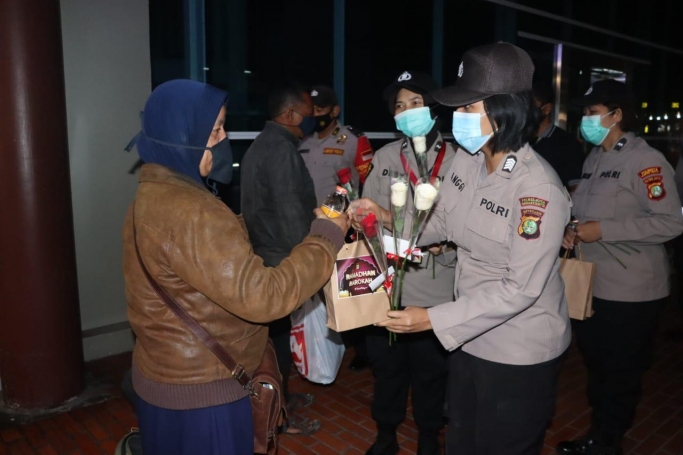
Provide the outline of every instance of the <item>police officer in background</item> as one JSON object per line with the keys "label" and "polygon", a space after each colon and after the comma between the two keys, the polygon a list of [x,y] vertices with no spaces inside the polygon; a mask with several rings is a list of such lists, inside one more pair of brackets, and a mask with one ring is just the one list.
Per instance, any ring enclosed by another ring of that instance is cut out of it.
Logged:
{"label": "police officer in background", "polygon": [[[562,357],[570,342],[571,334],[558,253],[570,214],[570,201],[556,171],[528,145],[537,128],[538,112],[531,93],[534,65],[526,52],[508,43],[500,43],[473,48],[464,54],[455,86],[431,93],[439,103],[458,108],[453,117],[453,134],[460,147],[441,187],[438,202],[421,238],[421,242],[452,240],[458,247],[455,296],[456,300],[429,308],[408,307],[402,311],[388,311],[388,320],[376,324],[399,334],[433,331],[446,350],[453,351],[449,357],[447,455],[477,455],[492,454],[519,455],[539,454],[542,450],[545,430],[554,413],[558,374]],[[390,224],[391,214],[364,198],[353,206],[357,219],[368,209]]]}
{"label": "police officer in background", "polygon": [[593,409],[591,428],[586,436],[577,440],[561,442],[556,449],[558,454],[620,455],[622,437],[632,424],[642,387],[642,376],[652,363],[659,316],[670,289],[668,256],[663,243],[680,235],[683,230],[680,201],[674,184],[674,171],[662,153],[654,149],[635,134],[639,127],[633,100],[625,85],[615,80],[602,80],[593,84],[575,104],[584,108],[580,130],[586,141],[595,145],[584,163],[582,180],[573,194],[573,213],[579,221],[575,229],[567,229],[563,246],[570,248],[579,241],[585,260],[597,264],[593,288],[593,316],[584,321],[576,321],[576,337],[588,369],[588,398]]}
{"label": "police officer in background", "polygon": [[[443,414],[447,371],[446,352],[432,332],[400,335],[395,343],[389,346],[387,330],[370,327],[366,333],[366,341],[375,379],[373,400],[371,404],[372,416],[376,423],[378,432],[376,440],[365,455],[393,455],[399,452],[396,429],[406,416],[408,393],[412,390],[412,404],[414,419],[418,429],[418,455],[435,455],[441,453],[437,437],[444,424]],[[455,147],[444,141],[439,131],[440,122],[433,110],[436,101],[427,93],[439,87],[429,75],[413,71],[405,71],[398,75],[384,93],[391,114],[395,116],[397,127],[406,137],[378,149],[372,163],[372,171],[369,175],[362,195],[372,199],[385,209],[390,209],[391,175],[394,171],[410,175],[412,192],[419,174],[412,137],[426,136],[427,162],[430,175],[444,178],[455,156]],[[455,250],[437,244],[427,248],[421,264],[408,264],[406,268],[401,301],[402,306],[408,305],[426,308],[453,300]],[[405,226],[411,226],[411,214],[414,210],[413,197],[408,197]]]}
{"label": "police officer in background", "polygon": [[[337,96],[333,89],[324,85],[316,85],[311,88],[310,94],[313,101],[315,122],[314,132],[302,140],[299,151],[313,180],[318,206],[323,204],[327,196],[333,192],[339,181],[337,171],[343,167],[350,168],[353,186],[359,190],[359,185],[365,181],[374,152],[366,136],[360,131],[350,126],[342,125],[339,121],[340,108]],[[360,370],[368,367],[369,363],[362,329],[343,332],[343,340],[354,347],[355,356],[348,367],[353,370]],[[317,294],[311,298],[321,304],[324,296]]]}
{"label": "police officer in background", "polygon": [[299,147],[299,151],[314,182],[318,206],[322,205],[328,195],[333,192],[338,182],[337,171],[340,166],[349,167],[352,173],[353,182],[356,188],[365,181],[374,153],[367,137],[359,130],[347,125],[342,125],[339,121],[340,108],[335,91],[326,85],[312,86],[310,94],[314,104],[315,132],[303,139]]}

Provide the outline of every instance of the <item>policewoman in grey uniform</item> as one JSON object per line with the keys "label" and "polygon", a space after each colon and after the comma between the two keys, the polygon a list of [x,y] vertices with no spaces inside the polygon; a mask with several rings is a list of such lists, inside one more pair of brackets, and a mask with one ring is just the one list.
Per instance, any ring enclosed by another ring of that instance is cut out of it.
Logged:
{"label": "policewoman in grey uniform", "polygon": [[[376,441],[367,452],[368,455],[392,455],[398,453],[399,449],[396,433],[397,426],[405,419],[409,389],[412,393],[412,404],[414,419],[418,428],[418,455],[441,454],[437,435],[444,426],[443,409],[444,408],[447,370],[446,352],[432,333],[425,332],[398,336],[396,342],[389,346],[387,330],[370,327],[366,332],[366,342],[375,380],[371,409],[378,431]],[[372,160],[372,170],[364,186],[363,195],[375,201],[384,208],[390,208],[391,172],[412,174],[410,185],[413,192],[415,181],[420,175],[411,137],[425,135],[427,142],[427,162],[430,175],[444,178],[455,156],[455,149],[451,144],[444,142],[432,109],[436,103],[427,93],[439,87],[431,77],[423,73],[407,71],[397,76],[383,93],[391,115],[401,115],[397,121],[397,127],[406,136],[379,149]],[[427,247],[421,264],[411,264],[406,267],[401,305],[429,307],[453,300],[455,250],[437,244],[430,251]],[[413,197],[408,197],[405,226],[412,225],[410,214],[414,211]],[[399,119],[408,117],[412,120],[404,123]]]}
{"label": "policewoman in grey uniform", "polygon": [[[422,242],[452,240],[459,247],[456,271],[455,301],[425,309],[409,307],[402,311],[388,312],[389,319],[378,324],[400,334],[433,330],[443,346],[452,353],[449,358],[447,453],[453,455],[468,454],[524,455],[540,453],[546,427],[554,413],[557,378],[562,356],[569,344],[571,335],[563,282],[559,274],[559,252],[565,228],[570,219],[570,200],[557,174],[528,144],[537,127],[539,115],[531,93],[534,65],[526,52],[507,42],[471,48],[463,57],[455,86],[431,93],[439,103],[458,107],[453,117],[453,133],[460,147],[441,187],[437,206],[426,227]],[[361,209],[378,210],[371,202],[364,200],[357,204]]]}
{"label": "policewoman in grey uniform", "polygon": [[582,180],[573,194],[573,213],[578,220],[576,231],[567,230],[564,246],[569,247],[580,241],[584,259],[597,264],[593,288],[593,316],[586,320],[576,322],[576,336],[588,369],[588,397],[593,408],[592,423],[589,433],[579,440],[561,442],[556,449],[558,454],[620,454],[623,435],[631,426],[640,397],[642,375],[651,366],[660,311],[669,293],[669,263],[663,243],[676,237],[683,231],[680,200],[675,188],[674,172],[663,155],[633,133],[639,128],[634,103],[624,84],[613,79],[595,82],[576,104],[583,107],[584,115],[581,122],[581,133],[586,140],[595,145],[584,163]]}

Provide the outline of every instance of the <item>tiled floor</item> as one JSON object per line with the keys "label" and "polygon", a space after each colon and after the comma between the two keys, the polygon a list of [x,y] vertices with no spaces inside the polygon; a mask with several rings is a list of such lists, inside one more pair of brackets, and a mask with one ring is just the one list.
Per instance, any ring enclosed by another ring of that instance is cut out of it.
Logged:
{"label": "tiled floor", "polygon": [[[363,454],[373,441],[374,428],[369,409],[373,384],[372,374],[368,371],[356,372],[349,370],[347,366],[353,352],[349,351],[345,357],[338,379],[330,386],[313,385],[293,374],[290,384],[293,391],[306,391],[314,394],[317,400],[302,414],[322,420],[322,428],[311,436],[285,436],[281,438],[279,455],[304,455]],[[112,384],[113,400],[37,421],[23,426],[6,426],[0,430],[0,454],[36,454],[45,455],[68,454],[112,454],[119,438],[136,423],[133,411]],[[635,426],[629,433],[624,444],[627,454],[640,455],[683,455],[683,341],[674,341],[660,335],[655,364],[646,377],[644,395],[639,409]],[[585,395],[585,371],[576,348],[573,344],[562,370],[556,415],[547,432],[544,455],[552,453],[552,447],[559,441],[581,435],[588,428],[590,416]],[[123,370],[130,364],[130,354],[124,354],[88,364],[88,372],[95,378],[109,378],[113,384],[118,384]],[[417,433],[413,420],[409,418],[400,428],[401,454],[415,454]],[[662,333],[679,325],[680,317],[675,308],[669,308],[663,318]]]}

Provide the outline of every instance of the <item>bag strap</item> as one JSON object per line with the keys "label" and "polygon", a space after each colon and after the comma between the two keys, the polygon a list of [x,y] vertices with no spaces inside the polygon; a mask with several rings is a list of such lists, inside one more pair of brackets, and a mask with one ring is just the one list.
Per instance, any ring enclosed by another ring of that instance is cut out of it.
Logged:
{"label": "bag strap", "polygon": [[[578,259],[580,262],[584,262],[583,256],[581,248],[580,243],[577,243],[574,248],[578,249]],[[563,254],[563,259],[568,259],[570,249],[565,249],[564,256]]]}
{"label": "bag strap", "polygon": [[133,208],[133,230],[135,250],[140,265],[149,283],[159,297],[169,308],[216,356],[228,369],[232,375],[251,395],[255,395],[250,378],[242,365],[236,362],[219,342],[214,338],[196,321],[191,317],[187,311],[183,308],[153,279],[145,266],[140,254],[137,242],[135,218],[135,202]]}

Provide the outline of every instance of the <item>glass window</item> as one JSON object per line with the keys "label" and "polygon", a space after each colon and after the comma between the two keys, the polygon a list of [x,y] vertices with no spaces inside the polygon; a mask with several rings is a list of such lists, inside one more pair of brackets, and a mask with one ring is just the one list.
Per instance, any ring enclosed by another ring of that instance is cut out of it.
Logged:
{"label": "glass window", "polygon": [[396,131],[392,113],[389,112],[387,103],[382,99],[382,92],[401,72],[409,69],[431,74],[432,9],[430,0],[410,0],[398,3],[389,8],[384,2],[361,0],[346,0],[345,105],[345,122],[365,131],[377,131],[392,132]]}
{"label": "glass window", "polygon": [[323,83],[332,86],[333,48],[333,1],[299,0],[293,8],[291,3],[256,0],[206,0],[206,40],[207,82],[230,92],[226,126],[232,131],[260,131],[267,119],[267,97],[272,83],[285,79],[294,79],[308,85]]}
{"label": "glass window", "polygon": [[166,81],[173,79],[186,77],[185,58],[184,12],[183,5],[183,0],[149,0],[150,30],[150,44],[152,83],[153,88]]}

